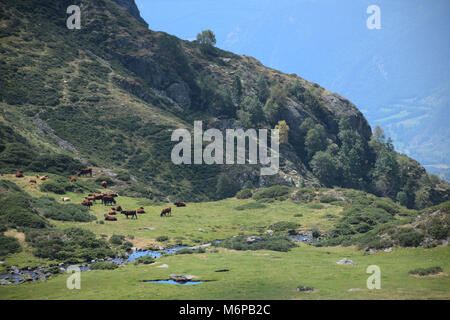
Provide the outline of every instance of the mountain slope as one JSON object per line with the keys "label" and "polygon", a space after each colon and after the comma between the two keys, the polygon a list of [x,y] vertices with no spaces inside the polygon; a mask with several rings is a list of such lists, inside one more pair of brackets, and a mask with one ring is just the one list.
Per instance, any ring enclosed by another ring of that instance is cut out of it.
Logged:
{"label": "mountain slope", "polygon": [[[379,149],[370,144],[372,130],[359,110],[349,101],[295,75],[288,75],[265,67],[251,57],[237,55],[198,43],[181,40],[162,32],[152,32],[141,19],[133,1],[50,1],[24,0],[13,2],[1,1],[1,36],[0,122],[7,133],[0,149],[1,169],[10,172],[20,169],[74,174],[81,166],[89,165],[108,169],[112,176],[128,184],[124,191],[152,198],[168,197],[191,200],[219,199],[215,188],[220,176],[227,175],[234,181],[234,192],[244,187],[261,187],[277,184],[305,186],[337,185],[362,189],[394,198],[402,191],[406,194],[409,206],[420,206],[445,200],[448,196],[448,186],[439,181],[430,180],[419,164],[396,155],[406,166],[405,172],[396,171],[397,182],[391,181],[380,159],[385,141],[379,140]],[[289,127],[288,142],[281,146],[280,173],[271,177],[260,177],[256,166],[228,166],[208,165],[176,166],[169,159],[174,143],[170,141],[171,131],[177,128],[192,128],[194,120],[203,120],[206,128],[273,128],[280,121],[286,121]],[[66,29],[66,7],[72,4],[81,5],[82,27],[79,31]],[[330,160],[331,170],[324,174],[323,159]],[[70,161],[54,161],[58,157],[67,157]]]}

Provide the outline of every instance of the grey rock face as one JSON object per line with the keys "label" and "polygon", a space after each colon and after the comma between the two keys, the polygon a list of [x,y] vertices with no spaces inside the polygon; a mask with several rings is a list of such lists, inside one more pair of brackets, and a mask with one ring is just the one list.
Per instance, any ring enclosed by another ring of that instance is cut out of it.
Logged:
{"label": "grey rock face", "polygon": [[173,84],[169,86],[166,90],[167,95],[176,102],[180,105],[184,107],[189,107],[191,103],[189,91],[189,88],[183,83],[173,83]]}

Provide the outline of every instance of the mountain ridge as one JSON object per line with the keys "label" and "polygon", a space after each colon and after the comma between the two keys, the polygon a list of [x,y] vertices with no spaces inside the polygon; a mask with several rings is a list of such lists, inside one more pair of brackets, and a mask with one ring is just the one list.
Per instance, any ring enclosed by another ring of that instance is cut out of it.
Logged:
{"label": "mountain ridge", "polygon": [[[184,41],[163,32],[150,31],[141,20],[134,1],[75,1],[82,9],[82,30],[68,30],[65,26],[65,9],[69,1],[60,2],[24,0],[2,7],[2,18],[7,28],[1,33],[3,82],[1,123],[26,139],[39,152],[61,154],[73,159],[85,159],[89,165],[111,168],[137,178],[140,183],[130,185],[127,191],[150,197],[170,197],[193,200],[216,199],[218,194],[210,186],[217,184],[220,176],[227,175],[237,182],[235,189],[283,184],[314,187],[330,184],[359,188],[379,193],[388,179],[384,172],[377,188],[372,177],[378,156],[369,143],[373,132],[362,114],[350,101],[294,74],[288,75],[263,66],[254,58],[241,56],[212,47],[205,48],[196,41]],[[179,167],[170,163],[170,132],[176,128],[192,128],[193,120],[204,120],[207,127],[232,128],[255,126],[271,129],[282,120],[289,125],[289,142],[281,146],[282,154],[280,173],[273,177],[259,177],[258,169],[251,166],[217,166]],[[420,165],[414,164],[418,172],[408,186],[409,173],[405,172],[386,195],[395,198],[398,192],[407,192],[412,207],[418,191],[427,192],[426,199],[434,203],[438,197],[417,181],[428,176]],[[46,170],[51,168],[70,174],[61,164],[41,165],[23,155],[24,150],[13,150],[19,147],[14,143],[3,148],[2,170],[11,171],[32,166]],[[313,168],[311,160],[320,152],[325,153],[318,164],[329,155],[346,161],[336,167],[341,173],[328,182],[318,176],[322,168]],[[48,124],[47,135],[36,131],[36,120]],[[430,190],[438,190],[442,182],[425,183]],[[354,155],[358,165],[353,168],[352,161],[345,155]],[[414,163],[399,155],[408,168]]]}

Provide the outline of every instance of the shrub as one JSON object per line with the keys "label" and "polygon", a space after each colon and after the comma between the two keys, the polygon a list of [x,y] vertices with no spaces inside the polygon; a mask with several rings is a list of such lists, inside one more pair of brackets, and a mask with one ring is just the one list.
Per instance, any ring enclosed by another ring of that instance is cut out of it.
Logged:
{"label": "shrub", "polygon": [[219,244],[220,247],[224,247],[229,249],[238,250],[268,250],[286,252],[296,245],[286,236],[279,236],[261,235],[258,240],[250,243],[246,241],[247,236],[239,236],[225,240]]}
{"label": "shrub", "polygon": [[267,198],[272,199],[282,200],[286,200],[288,195],[289,194],[291,190],[289,187],[285,186],[273,186],[268,188],[260,190],[253,195],[253,199],[258,200]]}
{"label": "shrub", "polygon": [[247,199],[252,197],[252,191],[249,189],[244,189],[240,191],[236,194],[236,198],[241,199]]}
{"label": "shrub", "polygon": [[430,275],[437,274],[443,271],[441,267],[437,266],[433,266],[435,267],[424,268],[420,268],[414,269],[409,271],[409,274],[415,275],[424,276]]}
{"label": "shrub", "polygon": [[314,238],[318,238],[321,234],[319,230],[317,229],[312,229],[312,237]]}
{"label": "shrub", "polygon": [[279,232],[293,230],[299,227],[301,225],[295,222],[281,221],[276,223],[275,223],[270,226],[270,229],[276,232]]}
{"label": "shrub", "polygon": [[98,218],[88,213],[88,209],[86,207],[75,204],[70,204],[64,205],[57,202],[52,198],[43,197],[32,201],[35,207],[44,217],[56,220],[65,221],[87,222],[94,221]]}
{"label": "shrub", "polygon": [[295,195],[295,199],[304,202],[309,202],[313,201],[315,196],[315,192],[314,189],[310,188],[302,188],[298,190]]}
{"label": "shrub", "polygon": [[324,205],[317,203],[309,203],[311,204],[307,204],[306,207],[312,209],[321,210],[319,209],[324,209],[325,207]]}
{"label": "shrub", "polygon": [[90,267],[91,270],[113,270],[119,268],[119,267],[116,263],[102,262],[96,262],[98,263],[93,263]]}
{"label": "shrub", "polygon": [[316,290],[312,287],[308,286],[298,286],[296,290],[298,292],[310,292]]}
{"label": "shrub", "polygon": [[378,208],[379,208],[383,209],[391,214],[395,214],[400,212],[400,211],[397,205],[396,205],[390,200],[379,199],[379,200],[374,201],[373,205]]}
{"label": "shrub", "polygon": [[5,195],[0,194],[0,216],[2,223],[6,226],[15,228],[19,227],[34,228],[44,228],[47,224],[45,220],[37,214],[36,210],[32,206],[32,201],[31,197],[24,193],[15,191],[11,188],[7,194]]}
{"label": "shrub", "polygon": [[155,259],[150,255],[145,255],[147,256],[142,256],[136,259],[135,264],[151,264],[155,262]]}
{"label": "shrub", "polygon": [[167,236],[160,236],[155,239],[159,242],[164,242],[169,240],[169,237]]}
{"label": "shrub", "polygon": [[20,252],[21,251],[21,247],[19,242],[16,238],[5,236],[1,234],[0,235],[0,256],[6,256],[7,254]]}
{"label": "shrub", "polygon": [[121,245],[125,239],[125,236],[121,235],[114,235],[116,234],[112,235],[110,239],[109,240],[110,243],[117,245]]}
{"label": "shrub", "polygon": [[415,247],[419,246],[421,242],[424,238],[424,235],[421,233],[416,231],[415,229],[409,227],[407,228],[402,228],[397,232],[396,237],[400,245],[404,247]]}
{"label": "shrub", "polygon": [[54,181],[48,181],[40,185],[40,190],[43,192],[50,192],[61,195],[66,193],[66,188],[68,183],[62,183]]}
{"label": "shrub", "polygon": [[261,203],[257,202],[251,202],[246,204],[240,205],[235,207],[235,210],[240,210],[238,211],[247,210],[259,209],[266,208],[267,206]]}

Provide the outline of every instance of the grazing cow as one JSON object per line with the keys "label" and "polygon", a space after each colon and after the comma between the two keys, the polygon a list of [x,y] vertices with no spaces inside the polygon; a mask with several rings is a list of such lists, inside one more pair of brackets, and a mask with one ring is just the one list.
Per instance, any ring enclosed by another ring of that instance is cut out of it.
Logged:
{"label": "grazing cow", "polygon": [[62,197],[61,196],[60,201],[65,202],[69,202],[72,200],[70,198],[66,197]]}
{"label": "grazing cow", "polygon": [[89,201],[90,201],[95,203],[96,197],[94,196],[88,196],[84,198]]}
{"label": "grazing cow", "polygon": [[122,210],[121,206],[118,206],[112,209],[116,210],[114,211],[121,212]]}
{"label": "grazing cow", "polygon": [[160,215],[160,217],[167,216],[167,215],[171,215],[171,207],[167,207],[163,209]]}
{"label": "grazing cow", "polygon": [[20,170],[14,175],[18,178],[23,178],[24,177],[23,172],[24,171]]}
{"label": "grazing cow", "polygon": [[106,190],[107,187],[107,181],[102,181],[101,184]]}
{"label": "grazing cow", "polygon": [[48,179],[48,175],[43,175],[45,176],[40,177],[40,180],[43,181],[44,181]]}
{"label": "grazing cow", "polygon": [[132,218],[138,219],[137,217],[136,210],[123,210],[122,209],[121,214],[124,214],[128,220],[128,216],[132,216]]}
{"label": "grazing cow", "polygon": [[35,184],[38,182],[34,179],[30,179],[29,182],[30,183],[34,183]]}
{"label": "grazing cow", "polygon": [[105,220],[106,221],[117,221],[117,218],[115,217],[109,216],[108,214],[104,214]]}
{"label": "grazing cow", "polygon": [[182,202],[176,202],[173,204],[177,207],[186,207],[186,203]]}
{"label": "grazing cow", "polygon": [[72,176],[70,180],[72,182],[76,182],[77,180],[75,176]]}
{"label": "grazing cow", "polygon": [[107,196],[115,198],[119,196],[117,193],[106,193],[108,194],[104,194],[102,195]]}
{"label": "grazing cow", "polygon": [[83,202],[81,202],[81,205],[89,207],[87,208],[90,209],[90,208],[93,204],[93,202],[87,200],[83,200]]}
{"label": "grazing cow", "polygon": [[116,215],[117,213],[114,208],[111,208],[108,213],[110,215]]}
{"label": "grazing cow", "polygon": [[92,168],[84,168],[83,170],[82,168],[78,174],[78,176],[86,175],[90,175],[91,178],[92,176]]}
{"label": "grazing cow", "polygon": [[141,207],[137,209],[137,213],[139,214],[143,214],[147,213],[145,212],[143,207]]}
{"label": "grazing cow", "polygon": [[105,196],[102,198],[102,202],[105,206],[107,205],[116,204],[116,202],[114,198],[114,197],[109,196]]}

